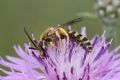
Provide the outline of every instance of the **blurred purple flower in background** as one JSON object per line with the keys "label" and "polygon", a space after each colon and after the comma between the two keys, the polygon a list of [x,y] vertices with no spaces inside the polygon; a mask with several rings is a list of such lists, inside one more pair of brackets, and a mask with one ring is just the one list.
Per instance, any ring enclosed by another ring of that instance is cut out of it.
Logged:
{"label": "blurred purple flower in background", "polygon": [[[20,46],[16,47],[17,46],[14,47],[16,52],[19,57],[6,56],[7,60],[5,60],[1,58],[0,61],[0,65],[1,65],[10,69],[9,71],[6,70],[2,68],[0,68],[1,71],[7,75],[5,76],[0,76],[0,80],[120,80],[120,57],[119,59],[120,54],[118,54],[119,47],[114,49],[110,51],[109,48],[111,44],[111,40],[110,42],[105,42],[106,37],[104,32],[102,36],[102,37],[95,36],[91,41],[92,45],[93,45],[93,49],[91,53],[87,53],[87,50],[83,49],[82,47],[71,41],[69,42],[70,47],[66,47],[66,41],[64,38],[62,41],[62,46],[58,46],[57,48],[49,47],[45,52],[48,57],[47,59],[43,59],[39,56],[39,52],[29,49],[29,45],[26,44],[25,46],[25,50],[21,49],[21,47]],[[81,32],[84,36],[86,36],[85,27]]]}

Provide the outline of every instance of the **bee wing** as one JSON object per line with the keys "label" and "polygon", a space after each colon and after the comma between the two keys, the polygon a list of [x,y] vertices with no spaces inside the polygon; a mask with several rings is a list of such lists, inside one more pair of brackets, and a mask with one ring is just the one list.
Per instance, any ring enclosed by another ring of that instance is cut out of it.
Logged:
{"label": "bee wing", "polygon": [[81,21],[82,21],[83,18],[81,17],[79,18],[77,18],[72,20],[59,25],[57,26],[60,27],[67,27],[77,23]]}
{"label": "bee wing", "polygon": [[70,30],[71,27],[70,26],[79,22],[82,21],[82,17],[78,18],[77,18],[69,21],[62,24],[60,24],[54,27],[56,28],[51,32],[53,33],[59,29],[60,27],[64,28],[62,27],[69,27],[70,31],[71,29]]}

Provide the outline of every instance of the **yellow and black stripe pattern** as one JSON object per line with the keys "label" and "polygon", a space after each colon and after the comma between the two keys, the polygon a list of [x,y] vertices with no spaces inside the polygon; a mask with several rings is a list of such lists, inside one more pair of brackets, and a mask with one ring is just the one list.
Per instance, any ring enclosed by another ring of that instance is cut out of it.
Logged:
{"label": "yellow and black stripe pattern", "polygon": [[87,49],[90,54],[92,50],[92,46],[89,40],[85,37],[79,33],[74,31],[71,31],[69,28],[68,30],[63,28],[68,27],[72,26],[72,25],[77,23],[81,21],[83,19],[79,18],[76,18],[78,19],[74,19],[67,22],[63,24],[59,25],[55,27],[51,27],[46,30],[40,35],[40,39],[38,40],[33,40],[28,33],[24,27],[24,29],[25,33],[33,44],[34,46],[35,47],[30,47],[30,49],[39,50],[41,52],[41,56],[43,56],[43,58],[46,58],[46,55],[44,51],[45,50],[50,46],[53,46],[55,48],[57,47],[55,43],[57,40],[59,43],[59,45],[62,45],[62,38],[63,40],[66,36],[66,44],[69,45],[69,43],[70,39],[71,39],[79,45],[82,46],[82,47]]}
{"label": "yellow and black stripe pattern", "polygon": [[77,32],[73,31],[67,30],[68,34],[69,34],[70,38],[78,44],[82,46],[84,49],[84,47],[87,48],[87,49],[90,54],[92,50],[92,46],[89,40],[90,39],[88,39],[81,34]]}

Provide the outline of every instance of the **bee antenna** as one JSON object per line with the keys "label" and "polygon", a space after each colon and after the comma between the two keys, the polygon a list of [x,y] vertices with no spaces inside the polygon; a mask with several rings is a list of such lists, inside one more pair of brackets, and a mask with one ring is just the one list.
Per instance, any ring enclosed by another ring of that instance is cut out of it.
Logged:
{"label": "bee antenna", "polygon": [[27,36],[34,46],[37,48],[36,44],[34,42],[27,31],[25,27],[24,26],[24,31]]}

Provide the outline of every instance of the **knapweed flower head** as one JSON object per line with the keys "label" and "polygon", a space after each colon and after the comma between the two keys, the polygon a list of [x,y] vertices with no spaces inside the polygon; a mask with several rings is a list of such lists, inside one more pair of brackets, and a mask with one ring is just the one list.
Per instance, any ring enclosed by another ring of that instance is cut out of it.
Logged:
{"label": "knapweed flower head", "polygon": [[116,22],[119,17],[120,11],[120,0],[96,0],[96,2],[95,6],[97,14],[101,21],[106,24],[112,24]]}
{"label": "knapweed flower head", "polygon": [[[35,50],[29,49],[29,45],[25,44],[25,49],[23,49],[19,46],[15,46],[14,48],[16,52],[19,57],[6,56],[7,60],[5,60],[1,58],[0,61],[0,65],[1,65],[10,69],[8,71],[2,68],[0,68],[1,71],[7,75],[5,76],[0,76],[0,80],[120,80],[120,60],[118,52],[119,47],[114,49],[110,51],[109,48],[111,44],[111,40],[110,42],[105,42],[106,37],[104,32],[103,35],[100,37],[96,35],[91,41],[91,43],[93,47],[93,49],[91,53],[88,53],[87,50],[82,48],[82,47],[71,40],[70,39],[69,45],[71,46],[67,47],[66,46],[66,40],[64,39],[62,39],[62,46],[57,45],[57,48],[50,47],[45,50],[45,55],[46,53],[47,57],[46,59],[41,58],[39,53],[40,52]],[[85,29],[82,29],[81,34],[82,34],[85,36],[86,36]]]}

